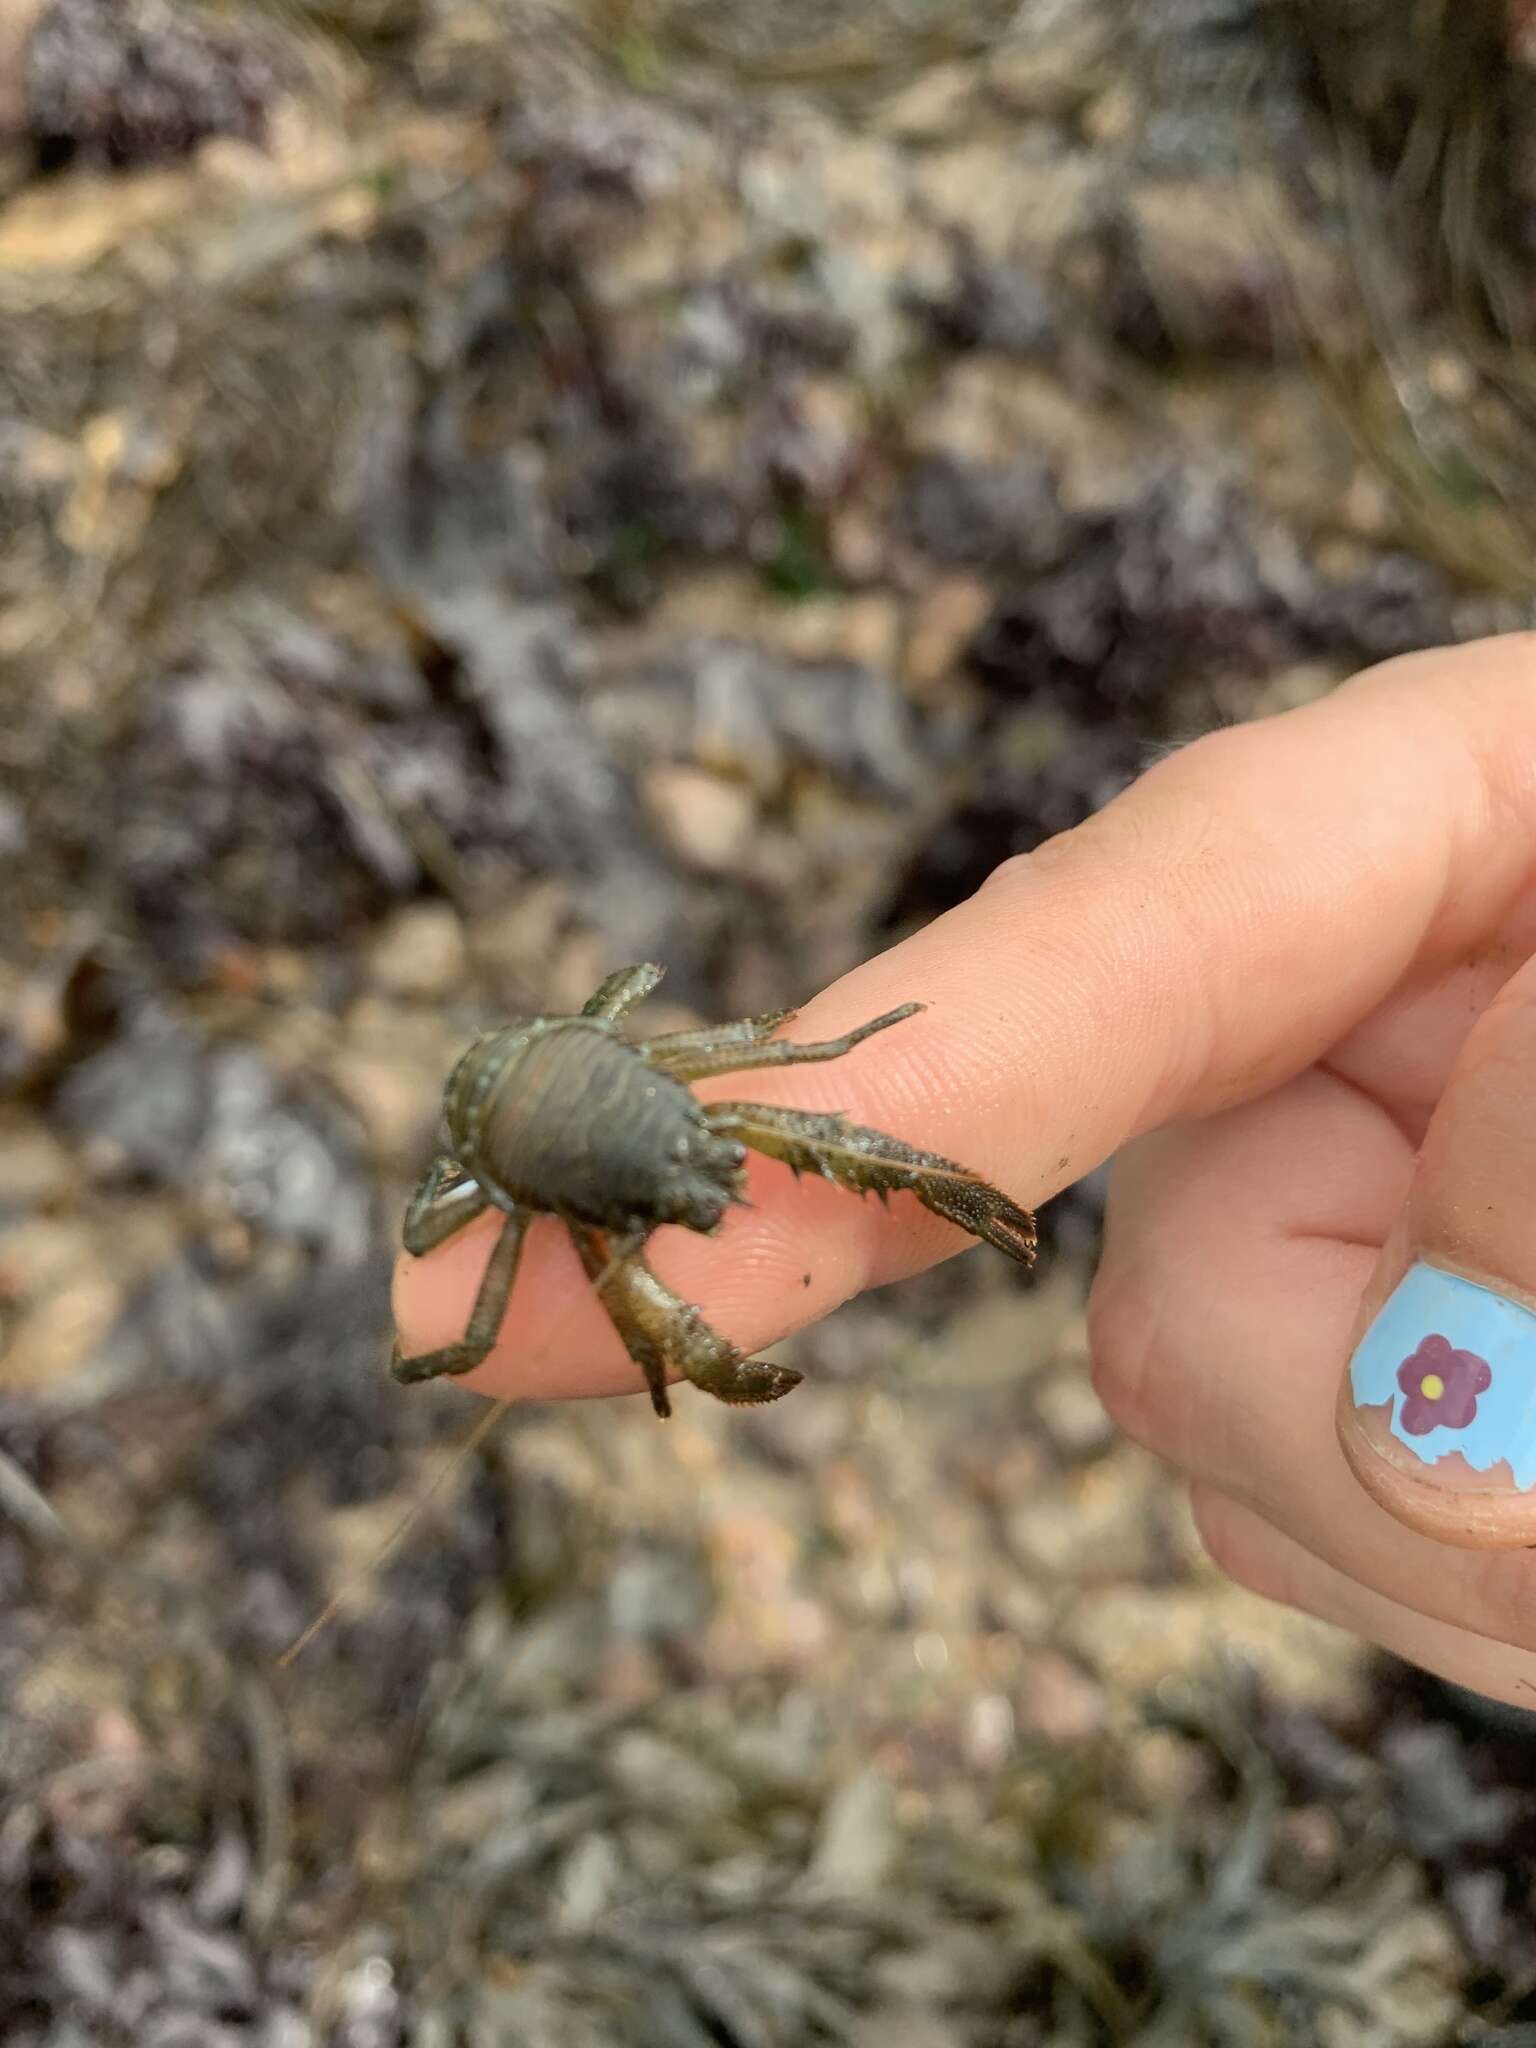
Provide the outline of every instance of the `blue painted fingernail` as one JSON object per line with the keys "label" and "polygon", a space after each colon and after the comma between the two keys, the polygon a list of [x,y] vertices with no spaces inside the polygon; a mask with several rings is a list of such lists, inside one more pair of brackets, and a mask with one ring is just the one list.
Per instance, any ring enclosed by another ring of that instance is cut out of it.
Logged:
{"label": "blue painted fingernail", "polygon": [[1390,1457],[1388,1439],[1418,1461],[1427,1479],[1466,1489],[1469,1481],[1491,1491],[1525,1491],[1536,1486],[1536,1312],[1482,1285],[1421,1261],[1410,1267],[1367,1331],[1351,1361],[1350,1376],[1356,1419],[1366,1440]]}

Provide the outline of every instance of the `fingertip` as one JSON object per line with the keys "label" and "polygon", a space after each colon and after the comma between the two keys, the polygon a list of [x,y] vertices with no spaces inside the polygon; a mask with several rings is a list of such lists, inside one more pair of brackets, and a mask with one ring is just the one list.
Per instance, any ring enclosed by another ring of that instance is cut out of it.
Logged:
{"label": "fingertip", "polygon": [[[720,1231],[710,1237],[670,1226],[655,1231],[643,1254],[660,1279],[748,1356],[822,1317],[868,1285],[920,1267],[964,1245],[962,1237],[912,1202],[882,1212],[821,1181],[795,1182],[787,1168],[755,1157],[750,1165],[752,1202],[733,1208]],[[492,1397],[541,1400],[603,1396],[642,1390],[642,1376],[594,1292],[560,1221],[540,1216],[531,1226],[503,1325],[487,1360],[455,1383]],[[459,1340],[464,1333],[502,1218],[492,1210],[422,1258],[400,1253],[393,1272],[392,1302],[401,1354],[409,1358]]]}
{"label": "fingertip", "polygon": [[451,1341],[463,1331],[453,1329],[453,1316],[466,1314],[502,1219],[495,1211],[486,1212],[426,1255],[418,1257],[403,1249],[397,1253],[392,1279],[391,1304],[399,1347],[405,1357],[413,1356]]}
{"label": "fingertip", "polygon": [[[497,1398],[558,1399],[631,1390],[637,1374],[590,1288],[568,1237],[553,1218],[537,1218],[530,1227],[508,1309],[494,1347],[483,1364],[454,1383]],[[400,1252],[392,1275],[392,1307],[400,1352],[408,1359],[462,1338],[504,1216],[492,1209],[422,1258]]]}

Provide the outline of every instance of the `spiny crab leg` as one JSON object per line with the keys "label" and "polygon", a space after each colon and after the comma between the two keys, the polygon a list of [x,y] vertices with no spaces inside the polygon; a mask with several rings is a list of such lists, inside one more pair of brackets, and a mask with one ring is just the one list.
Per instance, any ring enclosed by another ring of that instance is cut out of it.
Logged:
{"label": "spiny crab leg", "polygon": [[526,1209],[509,1210],[483,1276],[464,1337],[459,1342],[409,1358],[402,1357],[397,1341],[392,1352],[391,1372],[404,1385],[440,1376],[464,1374],[482,1363],[492,1349],[506,1313],[531,1215]]}
{"label": "spiny crab leg", "polygon": [[573,1223],[569,1227],[582,1263],[629,1354],[642,1368],[655,1412],[665,1419],[671,1412],[667,1384],[669,1367],[722,1401],[736,1405],[756,1405],[776,1400],[800,1383],[800,1373],[747,1356],[709,1326],[697,1309],[666,1287],[644,1261],[637,1246],[612,1245],[602,1232]]}
{"label": "spiny crab leg", "polygon": [[818,1042],[734,1040],[715,1034],[711,1043],[707,1033],[698,1049],[666,1055],[664,1039],[645,1049],[651,1061],[683,1083],[733,1072],[820,1063],[838,1059],[870,1037],[921,1012],[923,1005],[909,1002],[837,1038]]}
{"label": "spiny crab leg", "polygon": [[925,1207],[1027,1266],[1033,1263],[1037,1243],[1034,1217],[999,1191],[954,1162],[846,1120],[841,1114],[803,1111],[742,1102],[713,1104],[706,1113],[711,1130],[730,1136],[800,1172],[814,1172],[849,1191],[887,1196],[894,1191],[910,1191]]}

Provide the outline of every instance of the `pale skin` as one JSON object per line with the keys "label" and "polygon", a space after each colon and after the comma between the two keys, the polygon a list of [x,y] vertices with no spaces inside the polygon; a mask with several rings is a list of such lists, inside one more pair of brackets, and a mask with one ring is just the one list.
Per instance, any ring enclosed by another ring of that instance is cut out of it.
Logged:
{"label": "pale skin", "polygon": [[[1306,709],[1205,738],[1165,758],[1095,820],[1002,869],[967,903],[802,1006],[791,1035],[825,1039],[913,999],[924,1013],[834,1065],[764,1073],[753,1088],[761,1101],[836,1111],[955,1158],[1031,1207],[1118,1153],[1090,1321],[1097,1387],[1119,1425],[1184,1472],[1205,1543],[1230,1575],[1465,1685],[1520,1706],[1536,1703],[1536,1495],[1474,1500],[1372,1459],[1353,1442],[1338,1392],[1353,1342],[1414,1251],[1536,1302],[1536,636],[1520,635],[1387,663]],[[972,1240],[901,1197],[885,1209],[754,1159],[750,1198],[714,1240],[675,1228],[657,1231],[649,1253],[662,1278],[743,1349],[758,1350],[859,1292],[963,1250]],[[635,1392],[639,1376],[585,1285],[571,1241],[546,1219],[532,1226],[511,1309],[487,1362],[463,1382],[484,1393],[539,1398]],[[422,1352],[460,1336],[500,1223],[486,1215],[422,1259],[400,1258],[394,1299],[403,1349]],[[698,1084],[704,1100],[731,1094],[728,1080]]]}

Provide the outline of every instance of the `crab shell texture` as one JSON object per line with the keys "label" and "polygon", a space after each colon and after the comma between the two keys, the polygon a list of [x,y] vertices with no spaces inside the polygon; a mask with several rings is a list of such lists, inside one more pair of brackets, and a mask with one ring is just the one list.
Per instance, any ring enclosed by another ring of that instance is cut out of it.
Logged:
{"label": "crab shell texture", "polygon": [[730,1204],[742,1200],[746,1147],[709,1129],[703,1107],[685,1084],[647,1064],[640,1049],[622,1039],[611,1025],[583,1018],[555,1017],[515,1021],[474,1041],[456,1065],[445,1090],[445,1112],[455,1155],[496,1206],[557,1213],[618,1235],[639,1234],[666,1223],[708,1234],[717,1230]]}

